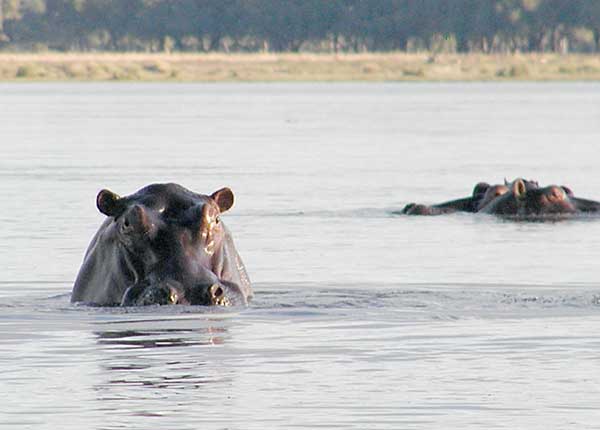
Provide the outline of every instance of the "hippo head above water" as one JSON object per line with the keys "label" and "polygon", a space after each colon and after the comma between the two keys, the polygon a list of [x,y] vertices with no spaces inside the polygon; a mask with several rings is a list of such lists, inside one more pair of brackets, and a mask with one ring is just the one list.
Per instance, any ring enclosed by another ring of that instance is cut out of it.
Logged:
{"label": "hippo head above water", "polygon": [[480,211],[486,213],[524,218],[549,217],[577,213],[579,209],[572,192],[569,188],[561,186],[553,185],[541,187],[535,181],[529,181],[519,178],[511,183],[506,183],[503,192],[486,204]]}
{"label": "hippo head above water", "polygon": [[152,184],[129,196],[121,197],[111,191],[101,190],[97,197],[97,208],[107,217],[90,244],[73,288],[71,301],[103,306],[123,305],[127,306],[157,304],[221,305],[246,305],[252,294],[248,276],[228,230],[220,219],[220,215],[233,206],[234,196],[229,188],[220,189],[209,196],[195,193],[177,184]]}

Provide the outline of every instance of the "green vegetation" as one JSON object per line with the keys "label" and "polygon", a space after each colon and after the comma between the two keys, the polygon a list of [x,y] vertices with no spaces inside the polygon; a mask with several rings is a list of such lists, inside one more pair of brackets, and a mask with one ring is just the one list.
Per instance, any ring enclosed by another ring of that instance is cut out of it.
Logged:
{"label": "green vegetation", "polygon": [[437,80],[451,81],[554,80],[600,80],[600,56],[573,54],[568,55],[552,54],[515,54],[499,55],[477,54],[434,54],[380,53],[350,54],[203,54],[77,53],[48,53],[44,54],[0,54],[0,81],[15,81],[43,80],[50,81],[79,80],[105,81],[109,80],[130,81],[200,81],[204,82],[235,81],[406,81]]}
{"label": "green vegetation", "polygon": [[162,80],[185,81],[331,81],[352,80],[375,81],[450,80],[600,80],[600,21],[600,0],[0,0],[0,80]]}
{"label": "green vegetation", "polygon": [[[0,0],[0,51],[47,51],[224,52],[297,52],[348,53],[401,51],[406,52],[460,53],[573,52],[600,52],[600,0]],[[422,69],[418,68],[407,73],[420,75]],[[524,70],[514,70],[518,76]]]}

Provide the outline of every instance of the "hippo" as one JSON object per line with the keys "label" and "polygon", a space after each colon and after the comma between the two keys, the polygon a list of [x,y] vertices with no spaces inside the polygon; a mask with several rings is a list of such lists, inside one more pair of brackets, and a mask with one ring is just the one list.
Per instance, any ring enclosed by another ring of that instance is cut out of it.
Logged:
{"label": "hippo", "polygon": [[209,195],[195,193],[177,184],[150,184],[131,195],[122,197],[106,189],[99,191],[96,200],[97,209],[107,217],[91,241],[73,287],[71,301],[98,306],[131,306],[176,304],[191,305],[217,305],[224,306],[247,305],[252,296],[251,285],[244,265],[235,247],[230,233],[219,216],[234,205],[234,193],[228,188],[222,188]]}
{"label": "hippo", "polygon": [[[510,192],[511,190],[512,183],[510,183],[504,178],[504,184],[499,184],[489,187],[483,197],[480,201],[478,207],[477,212],[481,212],[485,213],[488,209],[484,209],[499,198]],[[538,189],[539,185],[537,181],[532,180],[520,179],[522,183],[526,190]]]}
{"label": "hippo", "polygon": [[477,206],[475,212],[479,212],[483,208],[491,202],[509,191],[508,185],[497,184],[488,187],[481,199],[477,202]]}
{"label": "hippo", "polygon": [[504,216],[512,216],[525,219],[529,218],[552,217],[581,214],[600,213],[600,202],[575,197],[571,189],[565,186],[553,185],[541,187],[535,182],[518,178],[511,183],[507,185],[508,191],[497,197],[481,208],[478,212]]}
{"label": "hippo", "polygon": [[[480,182],[476,184],[470,197],[461,198],[438,204],[430,205],[425,205],[412,203],[405,206],[400,213],[410,215],[438,215],[459,212],[475,213],[479,211],[493,200],[509,191],[508,184],[505,178],[504,184],[499,184],[491,185],[485,182]],[[528,187],[538,187],[537,181],[528,180],[523,180]]]}
{"label": "hippo", "polygon": [[571,201],[574,205],[578,213],[585,214],[600,214],[600,202],[583,198],[577,197],[574,195],[570,188],[563,185],[561,186]]}
{"label": "hippo", "polygon": [[473,213],[478,211],[480,204],[490,187],[490,185],[484,182],[480,182],[474,186],[471,196],[457,199],[438,204],[430,205],[411,203],[404,207],[400,214],[413,215],[439,215],[457,212],[464,212]]}

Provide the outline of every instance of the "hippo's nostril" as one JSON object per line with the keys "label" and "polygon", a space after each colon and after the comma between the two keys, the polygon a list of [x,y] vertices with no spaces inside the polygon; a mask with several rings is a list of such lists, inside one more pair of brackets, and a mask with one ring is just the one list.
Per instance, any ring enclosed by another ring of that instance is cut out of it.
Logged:
{"label": "hippo's nostril", "polygon": [[224,293],[224,292],[220,285],[214,284],[210,287],[210,291],[212,298],[217,298],[221,297]]}
{"label": "hippo's nostril", "polygon": [[179,299],[177,292],[175,290],[171,289],[170,292],[168,299],[169,304],[177,304]]}
{"label": "hippo's nostril", "polygon": [[211,302],[213,305],[224,306],[231,306],[231,303],[228,297],[225,296],[225,291],[221,286],[217,284],[213,284],[209,289],[211,297]]}

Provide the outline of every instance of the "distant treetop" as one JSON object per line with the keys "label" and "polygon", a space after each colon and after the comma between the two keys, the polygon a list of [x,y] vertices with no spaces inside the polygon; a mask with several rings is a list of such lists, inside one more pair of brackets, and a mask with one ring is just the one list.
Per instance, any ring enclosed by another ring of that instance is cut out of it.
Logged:
{"label": "distant treetop", "polygon": [[0,0],[0,49],[11,51],[49,50],[72,51],[139,51],[252,52],[269,51],[354,52],[377,51],[488,52],[544,51],[563,52],[600,52],[600,0]]}

